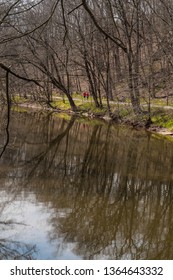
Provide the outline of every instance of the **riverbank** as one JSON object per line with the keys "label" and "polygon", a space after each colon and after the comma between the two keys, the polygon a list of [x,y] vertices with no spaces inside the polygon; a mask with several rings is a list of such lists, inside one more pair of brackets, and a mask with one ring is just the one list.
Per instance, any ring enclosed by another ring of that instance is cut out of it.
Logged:
{"label": "riverbank", "polygon": [[[114,122],[120,124],[125,124],[130,126],[136,129],[144,129],[150,132],[165,136],[173,137],[173,106],[167,106],[164,104],[159,104],[158,99],[156,104],[152,101],[150,119],[148,114],[143,114],[136,116],[133,112],[130,102],[119,102],[111,101],[111,115],[108,111],[106,105],[103,100],[103,108],[96,108],[92,99],[86,100],[76,98],[75,102],[76,100],[78,110],[75,112],[72,111],[69,105],[67,100],[63,100],[59,98],[56,101],[52,102],[51,106],[49,106],[44,102],[39,102],[27,100],[18,100],[13,103],[13,107],[17,110],[17,106],[24,110],[26,109],[39,110],[44,110],[56,113],[61,113],[69,115],[73,115],[75,114],[82,117],[87,118],[93,119],[94,118],[103,120],[109,122]],[[143,110],[146,111],[146,106],[145,102],[142,106]]]}

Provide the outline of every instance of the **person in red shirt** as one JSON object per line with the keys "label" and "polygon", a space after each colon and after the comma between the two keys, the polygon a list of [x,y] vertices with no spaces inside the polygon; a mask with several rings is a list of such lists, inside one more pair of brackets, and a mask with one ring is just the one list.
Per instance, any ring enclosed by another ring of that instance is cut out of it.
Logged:
{"label": "person in red shirt", "polygon": [[89,92],[86,92],[86,97],[88,100],[89,96]]}
{"label": "person in red shirt", "polygon": [[88,99],[89,97],[89,92],[85,91],[87,92],[83,92],[83,97]]}

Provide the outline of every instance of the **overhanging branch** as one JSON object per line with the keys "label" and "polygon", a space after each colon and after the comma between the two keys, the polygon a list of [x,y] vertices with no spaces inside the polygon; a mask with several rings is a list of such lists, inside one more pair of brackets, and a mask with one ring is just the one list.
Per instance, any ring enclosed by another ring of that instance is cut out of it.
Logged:
{"label": "overhanging branch", "polygon": [[0,63],[0,68],[6,71],[12,75],[20,79],[28,82],[32,82],[36,84],[38,86],[43,88],[43,86],[37,81],[36,80],[27,78],[20,75],[11,70],[10,68],[6,66],[2,63]]}

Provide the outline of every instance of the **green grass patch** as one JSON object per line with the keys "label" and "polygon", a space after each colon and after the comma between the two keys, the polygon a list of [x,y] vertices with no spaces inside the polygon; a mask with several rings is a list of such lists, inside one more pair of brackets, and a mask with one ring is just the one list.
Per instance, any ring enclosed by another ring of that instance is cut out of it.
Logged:
{"label": "green grass patch", "polygon": [[93,102],[89,101],[86,101],[82,103],[83,104],[78,105],[79,110],[89,112],[96,114],[105,114],[107,110],[106,106],[101,107],[103,108],[96,107],[96,106]]}
{"label": "green grass patch", "polygon": [[18,95],[16,95],[12,97],[12,101],[15,103],[27,103],[29,100],[25,98]]}
{"label": "green grass patch", "polygon": [[152,99],[151,101],[151,105],[157,105],[162,106],[166,106],[167,102],[166,99]]}
{"label": "green grass patch", "polygon": [[14,104],[11,108],[12,111],[20,113],[23,113],[28,111],[28,109],[20,106],[15,105]]}
{"label": "green grass patch", "polygon": [[172,131],[173,131],[173,113],[172,111],[168,111],[160,109],[159,110],[155,110],[155,112],[153,112],[152,117],[152,121],[154,125],[161,127],[166,128]]}
{"label": "green grass patch", "polygon": [[62,100],[59,100],[51,102],[51,105],[56,108],[58,109],[67,110],[71,109],[71,108],[69,103],[66,99],[65,102]]}
{"label": "green grass patch", "polygon": [[[74,100],[76,107],[78,107],[79,110],[84,111],[90,112],[97,113],[105,111],[105,109],[97,108],[94,103],[90,99],[86,100],[80,99],[78,100]],[[58,100],[51,102],[51,105],[56,108],[58,109],[65,110],[70,110],[71,108],[68,100],[66,98],[64,101],[59,99],[60,100]]]}

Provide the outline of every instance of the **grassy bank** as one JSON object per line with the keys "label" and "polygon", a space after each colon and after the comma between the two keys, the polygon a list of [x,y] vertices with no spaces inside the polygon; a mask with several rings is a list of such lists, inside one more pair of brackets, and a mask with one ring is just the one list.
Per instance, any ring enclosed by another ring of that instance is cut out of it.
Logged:
{"label": "grassy bank", "polygon": [[[151,123],[148,125],[146,125],[149,117],[148,114],[143,114],[136,116],[133,111],[130,103],[127,99],[125,103],[112,101],[110,103],[111,113],[111,117],[107,108],[106,100],[102,99],[103,107],[101,108],[97,108],[94,103],[91,97],[88,100],[78,95],[74,97],[75,103],[78,109],[76,113],[77,114],[83,117],[92,118],[99,118],[104,119],[108,121],[114,121],[120,123],[128,124],[136,128],[144,128],[150,131],[166,135],[173,135],[173,108],[170,103],[170,106],[166,106],[165,100],[161,99],[155,99],[151,100],[151,113],[150,115],[151,119]],[[19,105],[23,108],[33,108],[43,110],[52,110],[61,114],[74,114],[71,110],[70,104],[67,99],[55,98],[53,102],[52,101],[49,107],[44,101],[37,102],[22,98],[16,96],[13,100],[15,111]],[[141,103],[144,111],[148,110],[147,109],[147,105],[142,99]]]}

